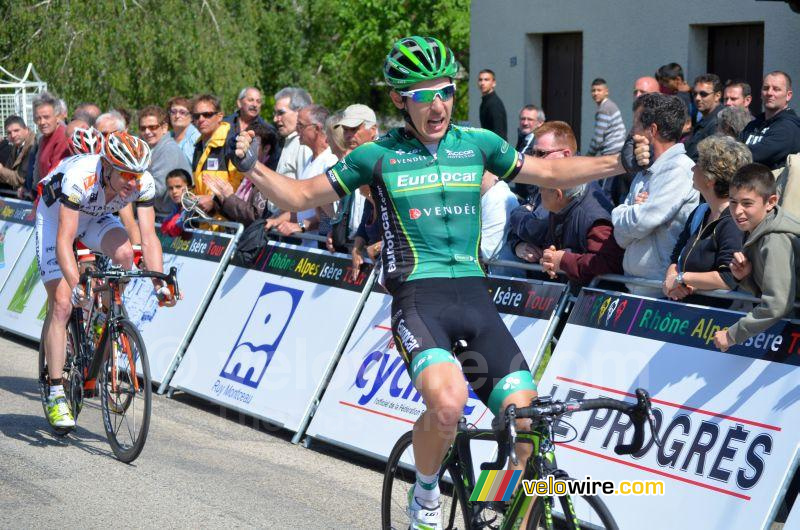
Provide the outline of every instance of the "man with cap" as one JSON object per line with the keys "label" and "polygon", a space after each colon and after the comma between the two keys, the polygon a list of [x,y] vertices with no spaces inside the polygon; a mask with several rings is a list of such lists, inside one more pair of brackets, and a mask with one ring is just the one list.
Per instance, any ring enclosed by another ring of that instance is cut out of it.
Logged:
{"label": "man with cap", "polygon": [[345,142],[345,146],[348,152],[365,143],[376,140],[378,136],[377,120],[374,111],[368,106],[361,104],[354,104],[347,107],[343,113],[342,117],[336,125],[342,127]]}

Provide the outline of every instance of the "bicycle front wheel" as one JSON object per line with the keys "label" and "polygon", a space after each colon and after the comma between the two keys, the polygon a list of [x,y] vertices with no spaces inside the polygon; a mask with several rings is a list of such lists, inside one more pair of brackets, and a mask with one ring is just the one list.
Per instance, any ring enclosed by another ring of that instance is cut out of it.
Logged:
{"label": "bicycle front wheel", "polygon": [[[416,480],[415,462],[412,444],[412,432],[406,432],[396,443],[388,459],[383,484],[381,506],[381,529],[386,530],[406,530],[410,524],[410,519],[407,512],[408,498],[408,491],[414,484]],[[467,524],[469,519],[464,490],[461,484],[453,484],[444,478],[446,469],[444,465],[440,473],[440,484],[443,528],[447,530],[467,530],[471,527]],[[460,480],[460,476],[452,479],[456,481]]]}
{"label": "bicycle front wheel", "polygon": [[109,329],[111,336],[98,379],[105,432],[112,449],[119,460],[129,463],[135,460],[140,454],[144,446],[148,433],[151,411],[152,392],[148,360],[143,341],[138,331],[132,323],[126,319],[121,319],[115,324],[116,330]]}
{"label": "bicycle front wheel", "polygon": [[[590,529],[619,530],[616,522],[600,496],[564,495],[550,498],[538,497],[535,502],[527,526],[528,530],[565,530]],[[548,509],[547,503],[551,503],[552,509]],[[572,477],[563,480],[573,481]]]}

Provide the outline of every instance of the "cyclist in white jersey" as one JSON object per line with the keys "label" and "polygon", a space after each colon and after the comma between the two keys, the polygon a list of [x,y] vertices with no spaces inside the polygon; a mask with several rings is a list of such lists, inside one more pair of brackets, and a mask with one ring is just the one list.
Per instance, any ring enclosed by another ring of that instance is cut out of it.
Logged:
{"label": "cyclist in white jersey", "polygon": [[[122,132],[116,132],[106,136],[99,154],[82,154],[65,159],[39,183],[39,200],[36,210],[36,246],[39,270],[48,295],[48,309],[43,338],[51,385],[48,403],[48,419],[54,427],[74,427],[74,419],[65,398],[62,382],[66,340],[66,328],[73,306],[85,305],[87,301],[83,289],[79,284],[79,273],[73,250],[73,244],[77,238],[90,249],[101,252],[126,269],[132,268],[133,252],[126,230],[114,214],[131,202],[137,207],[138,225],[142,235],[142,253],[151,270],[163,272],[162,250],[155,228],[154,198],[155,184],[152,175],[146,171],[150,161],[150,149],[143,140]],[[156,293],[172,306],[175,302],[166,286],[155,280]]]}

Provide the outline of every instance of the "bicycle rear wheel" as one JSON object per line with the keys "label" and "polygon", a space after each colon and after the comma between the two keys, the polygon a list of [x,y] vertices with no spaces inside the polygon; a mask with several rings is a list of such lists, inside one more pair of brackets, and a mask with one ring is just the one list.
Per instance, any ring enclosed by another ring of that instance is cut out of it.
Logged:
{"label": "bicycle rear wheel", "polygon": [[[550,521],[547,520],[545,506],[546,498],[538,497],[535,502],[527,525],[528,530],[561,530],[592,529],[617,530],[618,527],[613,517],[600,496],[565,495],[554,498]],[[570,477],[563,480],[575,480]]]}
{"label": "bicycle rear wheel", "polygon": [[[389,457],[384,477],[383,484],[381,506],[381,529],[386,530],[406,530],[409,526],[410,520],[406,510],[408,502],[408,491],[414,484],[416,480],[412,442],[412,432],[406,432],[396,443]],[[443,528],[447,530],[468,530],[468,511],[463,487],[460,483],[454,485],[444,479],[445,467],[440,472],[440,482]],[[460,476],[453,479],[459,482]]]}
{"label": "bicycle rear wheel", "polygon": [[[109,328],[110,338],[98,379],[104,427],[112,450],[119,460],[130,463],[139,456],[145,444],[148,433],[151,411],[152,392],[148,360],[143,341],[138,331],[130,321],[123,319],[116,321],[116,331]],[[136,369],[138,360],[139,374]]]}
{"label": "bicycle rear wheel", "polygon": [[[66,340],[65,344],[66,350],[65,365],[63,371],[63,386],[68,405],[76,421],[82,407],[82,379],[74,364],[74,360],[77,354],[77,344],[73,327],[74,323],[70,321],[67,326]],[[50,389],[49,369],[46,361],[44,333],[47,326],[43,326],[42,333],[39,344],[38,361],[39,385],[41,401],[45,418],[47,418],[47,405]],[[76,427],[57,427],[50,425],[57,436],[66,436]]]}

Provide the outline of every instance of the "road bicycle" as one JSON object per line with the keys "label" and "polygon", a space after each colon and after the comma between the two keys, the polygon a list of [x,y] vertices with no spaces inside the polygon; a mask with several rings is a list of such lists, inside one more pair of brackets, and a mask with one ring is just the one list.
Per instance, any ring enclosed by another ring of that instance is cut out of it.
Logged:
{"label": "road bicycle", "polygon": [[[461,418],[455,440],[444,460],[440,470],[440,481],[443,528],[450,530],[493,529],[510,530],[519,528],[529,510],[528,529],[573,529],[591,528],[618,529],[617,524],[601,497],[587,495],[527,496],[521,482],[508,502],[470,502],[476,483],[470,446],[472,441],[487,440],[498,443],[498,453],[495,462],[481,464],[481,470],[503,470],[509,457],[514,465],[518,464],[515,446],[517,442],[533,444],[533,451],[522,475],[523,480],[545,480],[552,476],[554,480],[572,480],[564,470],[558,469],[555,458],[554,424],[567,425],[562,416],[575,412],[602,409],[616,410],[628,416],[634,428],[632,442],[615,446],[617,455],[633,454],[640,450],[644,441],[644,422],[648,421],[656,443],[660,446],[648,393],[642,389],[636,389],[637,403],[631,403],[608,398],[562,401],[555,401],[546,396],[535,399],[529,407],[508,406],[492,423],[492,429],[476,429]],[[410,521],[406,511],[408,492],[416,480],[412,444],[412,433],[408,432],[397,441],[389,457],[383,483],[381,509],[382,529],[408,529]],[[516,422],[520,419],[531,419],[531,431],[517,431]]]}
{"label": "road bicycle", "polygon": [[[63,379],[66,398],[76,422],[85,398],[99,396],[106,435],[113,452],[119,460],[129,463],[136,459],[143,449],[148,433],[151,410],[152,389],[147,352],[142,338],[134,324],[129,320],[121,297],[126,284],[134,278],[153,278],[165,281],[174,297],[179,297],[176,268],[172,267],[169,274],[143,270],[126,271],[117,266],[109,266],[98,269],[92,266],[81,274],[80,281],[91,304],[88,309],[75,307],[67,324],[66,355]],[[39,350],[39,381],[42,403],[46,415],[50,381],[42,339]],[[57,434],[64,437],[75,428],[52,427]]]}

